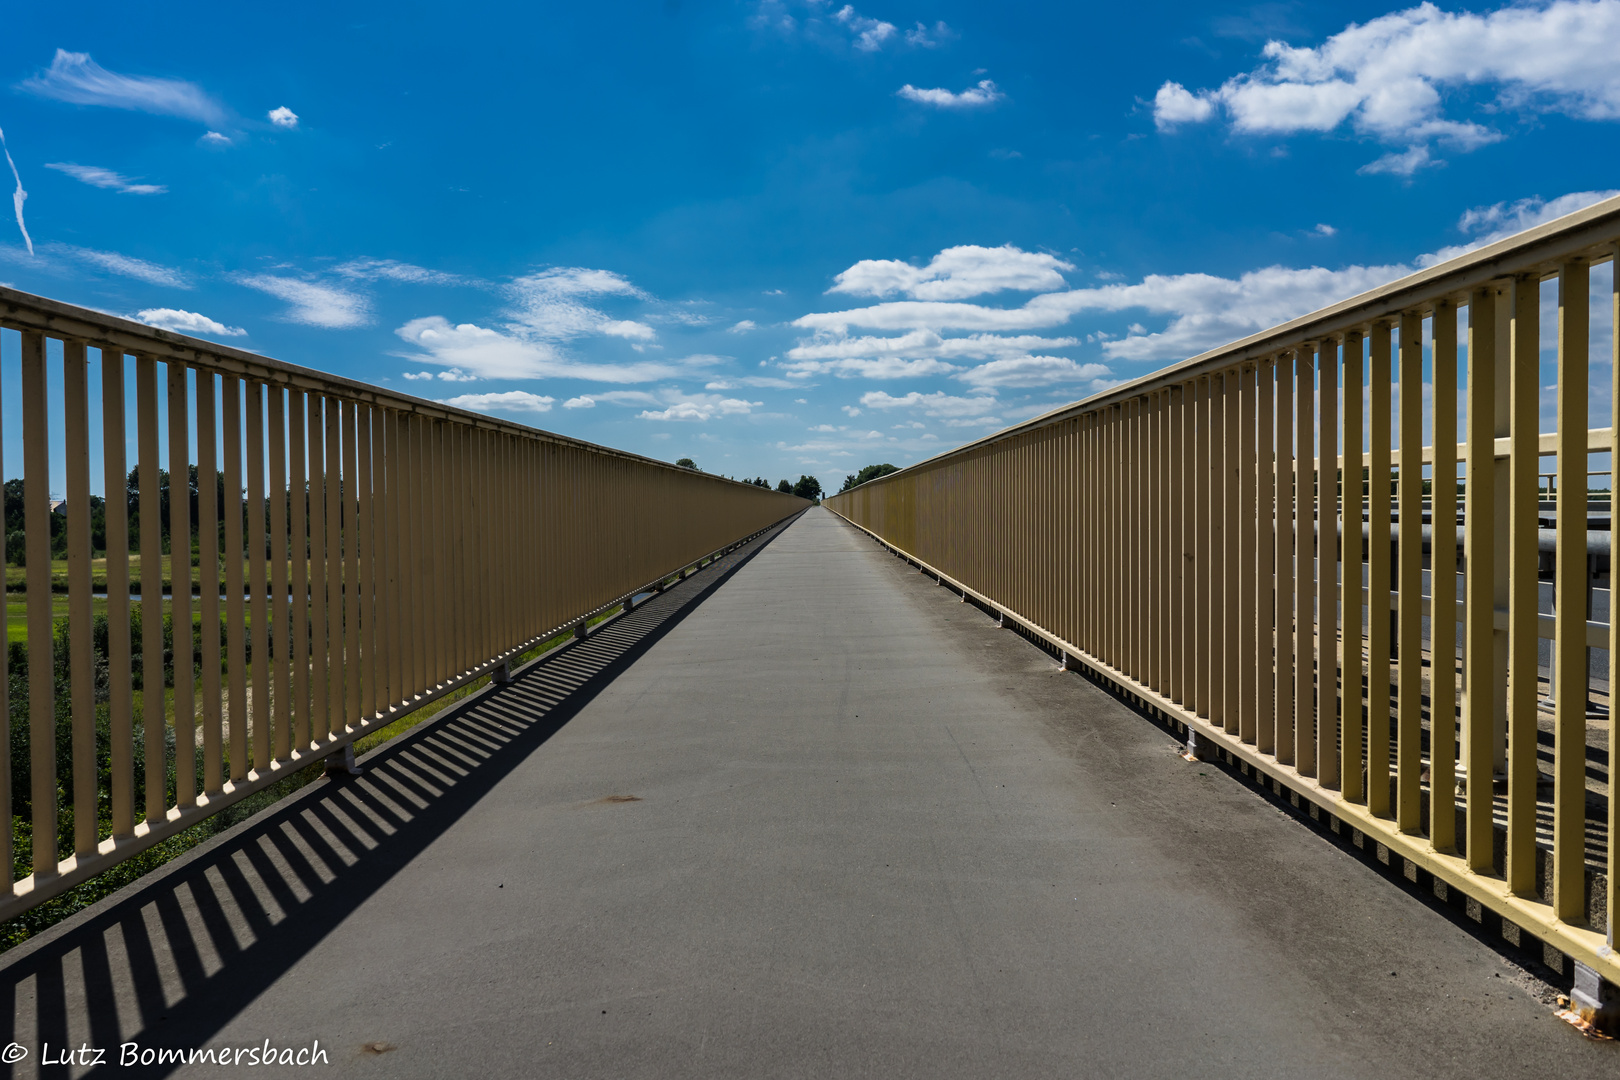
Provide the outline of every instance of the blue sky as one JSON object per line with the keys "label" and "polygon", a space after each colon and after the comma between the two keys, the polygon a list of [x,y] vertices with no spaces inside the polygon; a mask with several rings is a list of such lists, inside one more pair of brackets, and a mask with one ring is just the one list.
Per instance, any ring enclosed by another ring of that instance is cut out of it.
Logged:
{"label": "blue sky", "polygon": [[1014,421],[1380,283],[1454,250],[1579,207],[1620,185],[1620,0],[1489,7],[1289,4],[979,5],[773,0],[704,4],[673,0],[645,5],[287,5],[273,13],[236,5],[28,5],[10,13],[0,57],[0,125],[20,183],[31,255],[18,224],[0,217],[0,282],[667,460],[689,455],[710,471],[775,480],[811,472],[832,488],[868,462],[910,463]]}

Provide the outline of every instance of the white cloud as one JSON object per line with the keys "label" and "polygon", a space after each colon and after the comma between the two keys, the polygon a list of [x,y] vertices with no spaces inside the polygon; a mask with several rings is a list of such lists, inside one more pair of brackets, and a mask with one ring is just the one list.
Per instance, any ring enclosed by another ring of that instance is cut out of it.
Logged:
{"label": "white cloud", "polygon": [[274,126],[285,128],[294,128],[298,125],[299,119],[298,115],[284,105],[269,111],[267,117]]}
{"label": "white cloud", "polygon": [[961,370],[956,366],[931,358],[909,359],[890,356],[874,358],[851,358],[821,361],[805,360],[784,365],[791,375],[801,378],[814,374],[830,374],[840,378],[894,379],[908,377],[919,377],[952,373]]}
{"label": "white cloud", "polygon": [[69,245],[48,245],[53,249],[106,271],[160,286],[185,289],[191,288],[190,283],[177,271],[152,262],[116,253],[76,247]]}
{"label": "white cloud", "polygon": [[905,100],[946,109],[970,109],[990,106],[1004,100],[1006,96],[991,79],[983,79],[975,86],[959,92],[954,92],[941,88],[918,88],[909,83],[902,86],[896,93]]}
{"label": "white cloud", "polygon": [[1202,122],[1210,118],[1215,108],[1214,103],[1207,97],[1195,96],[1179,83],[1168,80],[1156,93],[1154,101],[1154,120],[1160,130],[1168,130],[1180,124],[1190,122]]}
{"label": "white cloud", "polygon": [[549,412],[555,402],[555,398],[522,391],[509,391],[500,393],[468,394],[441,400],[443,404],[472,411],[512,413],[516,412],[539,413]]}
{"label": "white cloud", "polygon": [[1055,384],[1086,383],[1096,390],[1113,384],[1112,372],[1106,365],[1095,363],[1079,363],[1071,359],[1051,356],[1026,356],[992,361],[974,368],[957,376],[960,380],[976,387],[1042,387]]}
{"label": "white cloud", "polygon": [[237,280],[240,284],[266,293],[292,305],[284,316],[287,321],[324,328],[341,329],[368,325],[372,319],[368,301],[364,296],[335,286],[297,279],[260,274],[239,276]]}
{"label": "white cloud", "polygon": [[852,418],[860,416],[863,410],[853,406],[846,405],[842,407],[842,411]]}
{"label": "white cloud", "polygon": [[754,408],[762,406],[764,402],[751,402],[744,399],[723,398],[718,395],[678,395],[680,399],[661,410],[645,410],[638,414],[638,418],[659,421],[694,421],[705,422],[717,416],[746,415]]}
{"label": "white cloud", "polygon": [[[1415,146],[1438,142],[1466,152],[1502,137],[1480,123],[1446,117],[1444,91],[1479,86],[1492,95],[1481,105],[1481,112],[1508,109],[1560,114],[1588,120],[1620,120],[1620,66],[1613,61],[1620,44],[1620,0],[1556,0],[1550,3],[1511,5],[1484,14],[1444,12],[1431,2],[1349,26],[1317,47],[1295,47],[1273,39],[1262,50],[1266,64],[1195,95],[1173,81],[1163,84],[1155,98],[1155,118],[1161,128],[1208,120],[1221,108],[1237,132],[1259,134],[1330,131],[1347,122],[1357,131],[1385,142]],[[1408,176],[1422,161],[1391,159],[1379,170]]]}
{"label": "white cloud", "polygon": [[1312,230],[1315,234],[1324,237],[1332,237],[1336,235],[1338,231],[1335,227],[1324,223],[1319,223]]}
{"label": "white cloud", "polygon": [[1385,174],[1410,177],[1420,169],[1442,163],[1432,158],[1430,148],[1426,145],[1418,145],[1401,152],[1391,152],[1359,168],[1357,172],[1364,175]]}
{"label": "white cloud", "polygon": [[232,145],[232,140],[228,137],[217,131],[209,131],[199,138],[198,142],[205,146],[217,148]]}
{"label": "white cloud", "polygon": [[596,364],[577,361],[565,356],[552,344],[529,336],[466,323],[454,325],[439,315],[411,320],[394,332],[403,340],[421,350],[404,356],[409,360],[462,369],[487,379],[573,378],[610,383],[637,383],[686,374],[682,369],[670,363],[643,361],[626,364]]}
{"label": "white cloud", "polygon": [[573,409],[591,408],[595,407],[596,401],[591,397],[582,395],[567,400],[563,403],[564,408]]}
{"label": "white cloud", "polygon": [[802,389],[806,385],[801,381],[794,381],[787,379],[763,376],[742,376],[744,377],[727,378],[708,382],[705,388],[709,390],[727,390],[742,386],[752,388],[794,389]]}
{"label": "white cloud", "polygon": [[884,44],[897,33],[897,27],[890,23],[880,20],[859,15],[852,6],[847,4],[833,15],[834,20],[847,28],[856,35],[853,43],[856,50],[872,52],[880,50]]}
{"label": "white cloud", "polygon": [[24,240],[29,255],[33,257],[34,249],[24,221],[23,206],[28,196],[23,187],[18,171],[5,143],[3,131],[0,131],[0,151],[3,151],[8,165],[13,174],[16,186],[12,197],[16,222]]}
{"label": "white cloud", "polygon": [[479,381],[479,376],[468,373],[455,366],[447,370],[437,373],[437,378],[442,381],[453,382],[464,382]]}
{"label": "white cloud", "polygon": [[895,337],[864,336],[855,338],[829,333],[820,333],[789,350],[786,355],[792,368],[796,361],[891,356],[938,358],[990,359],[1024,355],[1035,349],[1057,349],[1079,345],[1079,339],[1071,337],[1054,338],[1035,335],[1011,335],[975,334],[962,337],[944,338],[929,329],[918,329]]}
{"label": "white cloud", "polygon": [[75,104],[103,106],[186,118],[214,127],[220,126],[227,117],[226,110],[196,84],[181,80],[144,76],[128,76],[110,72],[96,64],[87,53],[74,53],[58,48],[49,69],[18,84],[18,88],[36,95]]}
{"label": "white cloud", "polygon": [[728,332],[735,333],[745,333],[757,329],[757,325],[754,321],[747,319],[742,319],[731,327]]}
{"label": "white cloud", "polygon": [[883,391],[872,391],[864,394],[860,400],[861,404],[868,408],[887,410],[898,409],[921,409],[924,415],[937,418],[953,419],[982,417],[999,408],[1001,403],[994,396],[984,395],[958,397],[939,392],[924,394],[914,391],[898,398]]}
{"label": "white cloud", "polygon": [[1024,251],[1009,243],[995,248],[963,244],[942,250],[922,268],[897,260],[861,260],[836,276],[834,284],[828,291],[880,298],[897,293],[923,300],[953,300],[1002,291],[1049,291],[1065,285],[1060,271],[1072,271],[1075,266],[1050,254]]}
{"label": "white cloud", "polygon": [[139,183],[112,170],[96,166],[84,166],[72,163],[47,163],[45,167],[58,171],[89,185],[125,193],[143,195],[153,195],[167,193],[167,186]]}
{"label": "white cloud", "polygon": [[1437,252],[1418,257],[1417,265],[1425,267],[1437,264],[1520,232],[1543,224],[1620,194],[1620,190],[1605,190],[1574,192],[1548,200],[1534,197],[1469,209],[1461,215],[1457,226],[1461,232],[1480,234],[1467,243],[1443,248]]}
{"label": "white cloud", "polygon": [[516,279],[507,290],[517,306],[510,314],[528,333],[543,340],[560,341],[588,334],[597,334],[649,341],[657,336],[649,325],[631,320],[617,320],[580,301],[582,297],[619,296],[645,300],[648,296],[621,276],[610,271],[574,267],[556,268]]}
{"label": "white cloud", "polygon": [[461,276],[445,272],[432,270],[395,260],[364,257],[350,260],[335,267],[333,272],[341,276],[356,280],[383,280],[401,283],[431,285],[455,285],[476,284]]}
{"label": "white cloud", "polygon": [[430,381],[434,378],[434,373],[425,371],[423,372],[406,372],[402,373],[404,379],[411,381],[421,381],[425,380]]}
{"label": "white cloud", "polygon": [[245,329],[228,326],[199,313],[169,308],[154,308],[139,311],[135,317],[139,321],[149,325],[193,336],[229,337],[246,335]]}
{"label": "white cloud", "polygon": [[934,48],[947,41],[957,37],[956,33],[944,21],[937,21],[931,29],[919,20],[912,29],[905,32],[905,41],[914,47],[927,48]]}

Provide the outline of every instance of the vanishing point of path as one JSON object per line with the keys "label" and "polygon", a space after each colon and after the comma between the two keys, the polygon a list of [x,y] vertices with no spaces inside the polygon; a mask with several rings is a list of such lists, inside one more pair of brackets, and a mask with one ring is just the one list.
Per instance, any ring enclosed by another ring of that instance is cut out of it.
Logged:
{"label": "vanishing point of path", "polygon": [[1214,766],[1183,761],[1166,733],[818,508],[529,669],[520,679],[372,754],[363,777],[320,784],[0,959],[8,1042],[164,1046],[323,1045],[335,1072],[382,1077],[1049,1077],[1602,1075],[1620,1068],[1616,1045],[1587,1042],[1554,1018],[1529,978],[1458,925]]}

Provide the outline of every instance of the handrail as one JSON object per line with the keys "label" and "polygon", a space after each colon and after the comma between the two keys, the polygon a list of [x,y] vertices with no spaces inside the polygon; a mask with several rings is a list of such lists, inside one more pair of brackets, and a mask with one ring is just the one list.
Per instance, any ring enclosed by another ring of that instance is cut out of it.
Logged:
{"label": "handrail", "polygon": [[[296,771],[343,753],[356,740],[511,662],[518,654],[806,507],[807,501],[1,287],[0,329],[20,334],[20,349],[0,340],[0,363],[21,366],[24,515],[0,530],[24,532],[27,645],[0,651],[0,797],[22,828],[0,832],[0,919],[20,913]],[[53,613],[53,555],[66,548],[68,619]],[[52,510],[52,442],[65,449],[65,514]],[[27,666],[27,693],[10,695],[12,658]],[[10,872],[18,844],[31,845],[32,874]],[[29,749],[27,762],[10,760],[14,718]],[[92,559],[104,551],[104,601],[96,591]],[[94,504],[91,478],[96,472],[110,498]],[[126,425],[133,427],[135,469],[126,458]],[[102,459],[91,467],[92,430],[98,430]]]}
{"label": "handrail", "polygon": [[[1587,480],[1590,453],[1614,453],[1616,432],[1589,419],[1590,266],[1615,259],[1620,239],[1618,197],[985,437],[826,499],[828,508],[1184,727],[1200,741],[1275,779],[1464,894],[1617,982],[1616,798],[1598,820],[1587,820],[1586,743],[1589,643],[1607,648],[1610,688],[1620,681],[1613,622],[1589,622],[1588,499],[1556,499],[1555,530],[1542,531],[1541,456],[1557,457],[1557,474]],[[1541,292],[1545,277],[1558,282],[1558,432],[1539,431]],[[1537,711],[1550,697],[1555,741],[1550,800],[1537,776]],[[1461,551],[1437,544],[1423,563],[1424,514],[1451,521],[1464,508]],[[1542,547],[1550,540],[1556,601],[1550,615],[1539,606]],[[1342,462],[1360,460],[1371,476],[1341,493]],[[1600,865],[1587,865],[1587,825],[1608,838]],[[1404,469],[1398,447],[1421,447],[1427,419],[1433,442]],[[1538,645],[1550,635],[1553,663],[1538,683]],[[1537,833],[1538,802],[1553,822],[1551,838]],[[1433,402],[1423,402],[1425,355],[1432,366]],[[1459,619],[1425,623],[1424,612],[1455,610]],[[1394,388],[1422,408],[1391,409]],[[1466,398],[1466,431],[1459,431],[1459,398]],[[1620,315],[1620,290],[1605,301]]]}

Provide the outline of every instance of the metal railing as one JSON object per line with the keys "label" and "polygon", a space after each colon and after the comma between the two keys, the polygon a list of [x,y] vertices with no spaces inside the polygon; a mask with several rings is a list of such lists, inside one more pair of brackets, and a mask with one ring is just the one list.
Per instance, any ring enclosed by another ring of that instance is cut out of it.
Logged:
{"label": "metal railing", "polygon": [[[14,827],[3,832],[0,918],[29,908],[483,675],[500,672],[518,654],[804,508],[804,499],[660,463],[0,287],[0,338],[0,362],[20,367],[23,514],[3,531],[23,534],[20,554],[7,544],[8,593],[25,593],[24,643],[0,653],[0,799],[10,806]],[[26,665],[26,689],[11,694],[13,666]],[[11,868],[31,843],[32,875]],[[57,589],[66,591],[66,619],[53,609]],[[51,488],[60,482],[67,498],[53,507]]]}
{"label": "metal railing", "polygon": [[[1252,771],[1286,785],[1328,813],[1612,981],[1620,981],[1613,941],[1617,917],[1611,711],[1588,731],[1588,662],[1595,654],[1614,686],[1613,623],[1590,618],[1589,537],[1608,559],[1607,517],[1591,519],[1587,499],[1556,500],[1556,530],[1539,530],[1541,454],[1555,455],[1558,473],[1588,484],[1592,454],[1612,454],[1615,430],[1590,423],[1591,265],[1613,261],[1620,236],[1620,199],[1613,199],[1006,430],[826,500],[844,518],[1107,679]],[[1557,433],[1540,432],[1542,283],[1557,294]],[[1346,461],[1396,485],[1362,482],[1347,523],[1338,493]],[[1459,546],[1434,541],[1462,510]],[[1549,561],[1554,596],[1550,614],[1538,597]],[[1392,410],[1393,389],[1423,407]],[[1602,298],[1612,327],[1620,293]],[[1549,777],[1537,763],[1550,750]]]}

